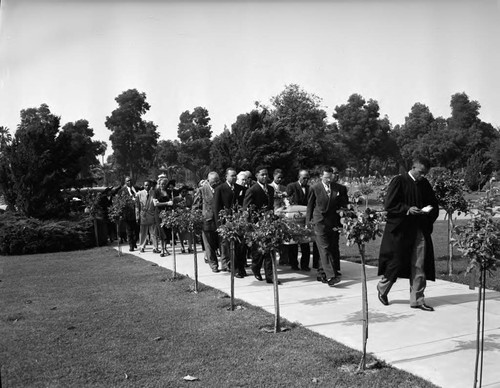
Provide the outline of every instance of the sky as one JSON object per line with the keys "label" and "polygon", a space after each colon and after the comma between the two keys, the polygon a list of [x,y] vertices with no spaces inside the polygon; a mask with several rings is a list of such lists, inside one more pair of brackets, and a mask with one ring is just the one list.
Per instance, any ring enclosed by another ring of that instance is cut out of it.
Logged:
{"label": "sky", "polygon": [[161,139],[176,139],[180,113],[198,106],[208,108],[214,136],[233,124],[238,115],[252,110],[255,100],[266,105],[289,84],[299,84],[305,91],[319,96],[331,122],[335,106],[346,103],[352,93],[379,101],[381,116],[387,115],[393,125],[402,124],[415,102],[425,103],[435,116],[449,117],[451,95],[462,91],[481,104],[480,119],[500,128],[500,0],[341,0],[337,1],[191,0],[178,1],[146,0],[2,0],[0,6],[0,124],[14,132],[20,120],[20,110],[47,103],[52,113],[61,117],[61,124],[86,118],[95,132],[95,139],[109,142],[110,131],[105,127],[105,120],[117,106],[115,99],[121,92],[133,88],[145,93],[151,108],[144,118],[157,124]]}

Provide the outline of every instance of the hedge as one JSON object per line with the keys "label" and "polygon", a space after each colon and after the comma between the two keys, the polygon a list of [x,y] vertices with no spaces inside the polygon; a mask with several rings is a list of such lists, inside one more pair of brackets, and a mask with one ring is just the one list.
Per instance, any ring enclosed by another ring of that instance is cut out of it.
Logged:
{"label": "hedge", "polygon": [[67,220],[48,220],[44,221],[33,218],[28,218],[12,212],[6,212],[0,215],[0,255],[16,255],[41,253],[65,251],[85,249],[95,246],[95,241],[93,229],[93,223],[90,217],[86,216],[81,216]]}

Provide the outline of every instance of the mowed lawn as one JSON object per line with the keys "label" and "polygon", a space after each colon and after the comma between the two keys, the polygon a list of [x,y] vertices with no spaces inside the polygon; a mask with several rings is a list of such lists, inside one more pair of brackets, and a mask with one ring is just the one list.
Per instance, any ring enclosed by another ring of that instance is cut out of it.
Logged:
{"label": "mowed lawn", "polygon": [[[386,366],[361,374],[353,374],[348,370],[358,363],[361,354],[297,325],[291,325],[293,330],[271,335],[259,329],[273,323],[273,317],[262,310],[239,302],[243,308],[228,312],[229,300],[223,293],[203,286],[197,295],[192,292],[192,280],[188,278],[172,281],[170,271],[130,255],[118,257],[116,251],[109,247],[84,251],[9,257],[0,257],[0,365],[2,387],[323,387],[433,387],[433,385],[405,372]],[[199,381],[189,382],[182,380],[187,375],[198,377]]]}
{"label": "mowed lawn", "polygon": [[[436,277],[445,280],[466,284],[470,284],[470,274],[466,276],[466,269],[468,265],[468,260],[462,257],[458,250],[454,247],[453,266],[453,276],[448,276],[448,256],[447,221],[440,220],[435,222],[432,236],[435,256],[436,273]],[[340,248],[342,259],[360,263],[359,252],[357,246],[346,246],[346,239],[340,236]],[[366,244],[366,256],[367,264],[377,266],[381,238],[377,238],[376,240]],[[500,291],[500,275],[498,271],[494,271],[487,278],[487,288],[498,291]],[[466,220],[456,220],[457,225],[466,224]]]}

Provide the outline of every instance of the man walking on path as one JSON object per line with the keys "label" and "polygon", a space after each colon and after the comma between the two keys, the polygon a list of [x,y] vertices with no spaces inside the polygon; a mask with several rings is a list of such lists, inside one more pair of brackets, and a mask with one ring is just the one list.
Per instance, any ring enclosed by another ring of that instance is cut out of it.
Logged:
{"label": "man walking on path", "polygon": [[319,251],[321,264],[318,270],[318,280],[326,282],[332,287],[341,280],[340,268],[339,233],[336,229],[341,227],[340,216],[337,212],[340,209],[347,206],[348,202],[347,188],[337,183],[339,174],[337,168],[324,167],[322,172],[321,181],[311,187],[308,199],[306,218],[306,222],[314,225],[315,239]]}
{"label": "man walking on path", "polygon": [[206,258],[213,272],[220,272],[218,265],[218,261],[216,251],[218,247],[218,236],[216,231],[217,227],[215,222],[214,205],[213,197],[215,188],[220,183],[219,175],[215,172],[210,172],[207,178],[207,182],[200,188],[194,200],[193,208],[201,208],[203,220],[202,231],[202,236],[204,244]]}
{"label": "man walking on path", "polygon": [[[256,174],[257,182],[248,189],[245,196],[243,206],[244,210],[253,210],[257,211],[266,210],[273,210],[274,206],[274,188],[267,183],[268,179],[268,171],[266,167],[257,167]],[[263,281],[262,277],[260,273],[262,265],[264,265],[265,278],[267,283],[273,283],[272,259],[270,254],[261,254],[254,246],[252,249],[252,271],[256,280]]]}
{"label": "man walking on path", "polygon": [[426,285],[426,280],[435,280],[434,252],[431,236],[433,225],[439,214],[438,203],[431,185],[424,177],[430,169],[430,163],[426,158],[418,157],[413,160],[412,168],[408,173],[397,176],[390,182],[384,203],[384,207],[387,213],[387,220],[380,248],[378,272],[382,277],[377,286],[379,300],[385,305],[389,305],[388,293],[398,277],[403,278],[408,278],[410,282],[410,307],[432,312],[434,309],[425,303],[424,292]]}
{"label": "man walking on path", "polygon": [[138,192],[136,198],[136,217],[140,224],[139,242],[140,252],[144,252],[148,235],[149,234],[153,242],[153,253],[161,253],[157,248],[156,223],[156,208],[154,202],[154,192],[151,187],[151,182],[148,180],[144,182],[144,189]]}

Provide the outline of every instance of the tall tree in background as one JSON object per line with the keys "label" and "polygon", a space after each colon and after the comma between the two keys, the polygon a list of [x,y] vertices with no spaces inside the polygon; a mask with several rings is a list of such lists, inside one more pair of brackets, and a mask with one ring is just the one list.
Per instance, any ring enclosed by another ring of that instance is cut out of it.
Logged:
{"label": "tall tree in background", "polygon": [[354,94],[349,97],[347,104],[336,106],[333,116],[337,121],[340,135],[343,142],[347,148],[351,157],[350,163],[357,167],[362,174],[369,175],[372,163],[375,158],[386,159],[388,156],[383,145],[390,140],[390,125],[387,119],[379,119],[379,106],[377,101],[371,99],[367,101],[359,94]]}
{"label": "tall tree in background", "polygon": [[180,121],[178,125],[178,137],[180,141],[180,145],[178,153],[178,162],[194,173],[198,180],[206,175],[207,169],[210,163],[210,152],[212,132],[208,110],[202,107],[195,107],[192,113],[188,110],[183,112],[179,117]]}
{"label": "tall tree in background", "polygon": [[140,93],[135,89],[130,89],[118,95],[115,99],[119,106],[106,118],[105,125],[112,133],[110,137],[117,167],[123,174],[128,174],[135,180],[140,173],[146,172],[151,167],[155,154],[155,149],[157,145],[157,140],[159,136],[156,125],[152,122],[143,120],[142,116],[150,109],[150,105],[146,101],[146,97],[145,93]]}
{"label": "tall tree in background", "polygon": [[74,184],[73,177],[77,177],[77,186],[86,186],[94,183],[92,168],[99,165],[99,161],[96,156],[105,153],[106,147],[106,143],[92,140],[94,133],[87,120],[80,120],[65,124],[58,136],[59,146],[69,151],[61,156],[64,158],[59,162],[64,165],[67,172],[67,177],[73,182],[68,182],[64,185],[70,184]]}
{"label": "tall tree in background", "polygon": [[393,133],[397,143],[402,161],[406,169],[411,168],[412,159],[416,152],[422,152],[417,148],[421,139],[431,132],[431,128],[434,122],[434,117],[427,106],[424,104],[418,102],[413,105],[409,114],[405,118],[405,123],[399,127],[399,125],[394,128]]}
{"label": "tall tree in background", "polygon": [[14,206],[16,197],[14,189],[14,185],[10,162],[10,154],[12,141],[12,137],[7,127],[0,126],[0,195],[4,196],[5,203],[7,204],[8,208],[12,208]]}
{"label": "tall tree in background", "polygon": [[92,166],[98,163],[96,156],[102,152],[103,146],[101,142],[92,141],[93,131],[86,120],[81,120],[65,125],[63,131],[59,130],[60,118],[51,113],[49,107],[44,103],[38,108],[30,108],[21,111],[21,121],[11,142],[7,136],[2,144],[0,181],[9,206],[28,216],[43,218],[63,215],[67,209],[63,205],[61,189],[76,187],[82,183],[81,177],[89,174]]}

